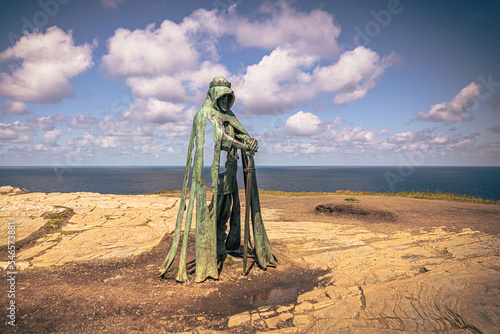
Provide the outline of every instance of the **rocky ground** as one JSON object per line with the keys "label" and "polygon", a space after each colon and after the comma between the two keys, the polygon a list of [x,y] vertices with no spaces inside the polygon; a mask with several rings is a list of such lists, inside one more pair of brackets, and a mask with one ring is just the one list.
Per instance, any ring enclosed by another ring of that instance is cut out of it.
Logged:
{"label": "rocky ground", "polygon": [[[15,222],[17,276],[15,284],[16,327],[8,326],[6,308],[10,301],[7,282],[1,285],[0,296],[1,311],[0,332],[68,332],[155,333],[160,332],[219,333],[348,333],[399,332],[500,333],[500,206],[494,205],[392,197],[335,195],[296,197],[261,195],[263,218],[273,247],[280,261],[280,266],[263,271],[253,264],[249,276],[242,276],[241,254],[235,252],[226,260],[218,281],[210,280],[197,285],[193,279],[181,285],[170,278],[160,280],[156,274],[170,246],[178,207],[178,194],[160,195],[104,195],[92,193],[26,193],[10,187],[0,187],[0,257],[4,278],[8,271],[8,226]],[[194,261],[194,234],[187,257]]]}

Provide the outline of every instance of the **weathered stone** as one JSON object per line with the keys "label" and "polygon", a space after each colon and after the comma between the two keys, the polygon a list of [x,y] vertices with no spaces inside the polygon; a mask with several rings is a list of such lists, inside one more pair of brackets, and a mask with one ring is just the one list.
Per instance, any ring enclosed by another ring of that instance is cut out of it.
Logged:
{"label": "weathered stone", "polygon": [[346,290],[345,288],[341,288],[334,286],[329,286],[324,289],[325,296],[326,295],[332,300],[337,301],[342,299],[342,291]]}
{"label": "weathered stone", "polygon": [[277,315],[275,311],[267,311],[265,312],[260,312],[259,314],[261,318],[266,318]]}
{"label": "weathered stone", "polygon": [[308,302],[304,302],[300,304],[298,304],[295,308],[295,313],[303,313],[310,310],[314,309],[314,308],[312,304]]}
{"label": "weathered stone", "polygon": [[160,242],[163,236],[174,227],[174,223],[159,216],[172,217],[178,201],[174,198],[168,198],[157,195],[117,195],[109,196],[92,193],[49,194],[33,193],[26,193],[12,197],[0,196],[0,246],[7,243],[7,224],[12,221],[16,223],[16,241],[20,242],[50,221],[41,216],[46,212],[55,212],[72,208],[76,215],[71,217],[67,225],[59,229],[49,230],[48,234],[39,238],[33,247],[21,248],[15,256],[20,260],[29,260],[33,266],[49,266],[55,264],[99,258],[120,257],[139,254],[150,249]]}
{"label": "weathered stone", "polygon": [[281,306],[277,308],[277,312],[280,313],[287,312],[293,309],[294,307],[294,305],[284,305],[286,306]]}
{"label": "weathered stone", "polygon": [[296,315],[293,320],[293,322],[295,326],[299,326],[310,325],[313,321],[310,317],[309,315]]}
{"label": "weathered stone", "polygon": [[11,193],[15,194],[24,192],[19,188],[10,186],[3,186],[1,187],[0,188],[0,193],[11,194]]}
{"label": "weathered stone", "polygon": [[286,321],[293,318],[293,315],[292,314],[288,312],[283,312],[285,313],[280,313],[279,316],[282,320],[282,321]]}
{"label": "weathered stone", "polygon": [[338,302],[338,300],[334,300],[328,299],[329,300],[324,300],[320,302],[313,304],[312,304],[314,309],[317,310],[327,307],[329,307]]}
{"label": "weathered stone", "polygon": [[323,289],[315,289],[313,290],[300,295],[297,299],[297,303],[301,303],[305,301],[317,301],[325,299],[327,297]]}
{"label": "weathered stone", "polygon": [[261,316],[258,311],[254,310],[252,310],[251,312],[250,310],[251,321],[254,322],[261,320]]}
{"label": "weathered stone", "polygon": [[249,312],[244,312],[239,314],[238,314],[231,317],[230,318],[228,322],[228,327],[230,328],[247,324],[248,322],[249,324],[251,320],[251,316]]}
{"label": "weathered stone", "polygon": [[268,328],[273,329],[277,328],[279,324],[283,322],[283,320],[278,316],[274,316],[276,317],[273,317],[265,319],[265,322],[268,327]]}

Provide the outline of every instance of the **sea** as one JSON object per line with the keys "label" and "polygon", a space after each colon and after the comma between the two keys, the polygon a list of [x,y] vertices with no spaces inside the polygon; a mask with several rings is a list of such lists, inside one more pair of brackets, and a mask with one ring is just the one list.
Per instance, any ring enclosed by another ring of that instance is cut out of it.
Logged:
{"label": "sea", "polygon": [[[441,167],[413,166],[263,166],[256,169],[258,189],[291,192],[335,192],[341,190],[362,191],[388,193],[404,191],[425,192],[439,192],[473,196],[488,199],[500,200],[500,167]],[[167,190],[181,189],[185,167],[0,167],[0,186],[7,185],[23,188],[31,192],[95,192],[103,194],[145,194]],[[210,177],[210,169],[207,167],[202,170],[208,186],[211,186]],[[244,188],[241,168],[238,172],[238,187]]]}

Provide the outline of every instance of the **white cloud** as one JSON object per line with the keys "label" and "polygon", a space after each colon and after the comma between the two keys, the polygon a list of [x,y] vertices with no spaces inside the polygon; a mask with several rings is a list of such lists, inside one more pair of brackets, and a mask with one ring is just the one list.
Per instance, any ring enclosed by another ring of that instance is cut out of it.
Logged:
{"label": "white cloud", "polygon": [[131,31],[124,28],[120,28],[116,30],[114,35],[108,40],[108,47],[109,53],[102,57],[102,62],[105,69],[114,76],[121,77],[151,76],[155,77],[159,74],[172,75],[196,69],[198,62],[198,53],[193,47],[186,35],[186,31],[185,27],[169,20],[165,20],[158,29],[154,24],[150,24],[144,30],[138,29]]}
{"label": "white cloud", "polygon": [[[123,79],[135,95],[143,98],[152,97],[169,102],[201,102],[212,78],[218,75],[228,76],[233,83],[237,98],[242,103],[247,114],[281,114],[299,102],[314,98],[325,92],[336,94],[334,102],[340,104],[362,98],[374,87],[387,68],[400,62],[400,56],[393,54],[382,58],[372,50],[360,47],[340,55],[337,40],[341,30],[332,14],[318,9],[307,12],[298,11],[284,1],[262,5],[258,18],[254,20],[238,15],[235,5],[226,13],[219,13],[215,10],[198,9],[177,24],[166,19],[158,28],[154,25],[132,31],[122,28],[116,30],[114,35],[108,41],[108,53],[102,57],[103,67],[112,75]],[[247,66],[245,71],[231,76],[225,66],[217,62],[220,57],[219,51],[229,47],[227,37],[234,37],[238,47],[267,49],[272,51],[258,62]]]}
{"label": "white cloud", "polygon": [[[270,152],[277,154],[281,154],[292,153],[298,156],[312,156],[328,158],[333,154],[348,155],[370,154],[381,151],[390,151],[394,149],[396,145],[387,142],[383,137],[387,134],[387,130],[366,130],[361,127],[346,127],[340,130],[333,129],[343,122],[339,117],[332,120],[323,120],[316,116],[310,113],[299,112],[288,118],[282,132],[286,136],[267,136],[272,138]],[[293,133],[293,137],[289,136]]]}
{"label": "white cloud", "polygon": [[62,130],[60,129],[54,129],[56,130],[52,130],[45,133],[43,137],[43,142],[48,145],[53,146],[57,146],[57,141],[60,136],[62,132]]}
{"label": "white cloud", "polygon": [[49,131],[53,130],[57,122],[64,122],[67,120],[66,116],[59,114],[57,115],[44,117],[36,116],[35,117],[28,120],[26,124],[32,131]]}
{"label": "white cloud", "polygon": [[310,68],[319,58],[308,55],[302,55],[290,47],[279,47],[272,51],[270,55],[264,56],[258,64],[248,66],[246,73],[240,80],[235,82],[235,90],[238,98],[242,101],[246,108],[250,109],[254,114],[277,114],[284,113],[287,106],[294,104],[298,101],[313,97],[316,93],[311,90],[310,85],[312,79],[310,75],[303,71],[304,68]]}
{"label": "white cloud", "polygon": [[99,122],[99,128],[102,132],[106,133],[110,136],[139,137],[145,136],[148,137],[154,136],[156,133],[156,127],[149,124],[142,123],[130,121],[125,119],[121,119],[113,115],[109,115],[111,116],[107,116]]}
{"label": "white cloud", "polygon": [[176,103],[162,101],[154,98],[148,99],[136,99],[132,104],[129,109],[121,112],[121,115],[124,119],[142,122],[159,124],[179,122],[183,116],[183,112],[186,106],[183,104],[174,104]]}
{"label": "white cloud", "polygon": [[92,46],[88,44],[75,46],[71,30],[67,33],[55,26],[47,29],[45,33],[37,32],[26,34],[13,46],[0,53],[0,62],[14,61],[13,69],[11,74],[4,72],[0,73],[0,95],[12,97],[17,101],[39,103],[53,103],[58,102],[65,98],[71,97],[75,94],[69,80],[92,67]]}
{"label": "white cloud", "polygon": [[193,118],[197,110],[196,106],[188,108],[185,104],[174,103],[159,100],[155,98],[146,99],[140,98],[135,100],[127,110],[120,112],[117,119],[110,117],[105,122],[106,126],[101,126],[101,130],[110,131],[113,127],[116,134],[120,128],[122,133],[126,131],[130,132],[132,128],[141,129],[146,132],[145,135],[155,135],[157,131],[163,132],[163,138],[175,138],[187,135],[192,125]]}
{"label": "white cloud", "polygon": [[333,128],[342,123],[341,118],[337,117],[332,120],[325,120],[321,119],[317,116],[309,112],[300,111],[295,114],[289,117],[286,121],[286,123],[283,129],[283,133],[288,136],[317,137],[321,137],[325,135],[329,129]]}
{"label": "white cloud", "polygon": [[5,114],[14,114],[16,115],[25,114],[29,113],[29,109],[27,105],[23,102],[9,100],[4,101],[5,107],[2,108],[2,112]]}
{"label": "white cloud", "polygon": [[422,130],[413,132],[409,130],[409,131],[398,133],[389,138],[388,142],[396,144],[410,144],[416,142],[424,142],[436,144],[443,144],[449,142],[450,140],[449,138],[442,136],[437,136],[434,134],[439,128],[427,128]]}
{"label": "white cloud", "polygon": [[[334,103],[341,104],[363,98],[369,90],[375,88],[378,81],[387,68],[401,62],[401,57],[393,53],[382,58],[372,50],[361,47],[345,52],[335,64],[323,66],[318,65],[319,58],[306,54],[302,54],[288,45],[287,47],[279,47],[272,51],[270,55],[266,56],[257,64],[249,66],[240,81],[236,81],[237,96],[241,99],[246,108],[255,114],[277,114],[282,113],[298,102],[317,97],[324,92],[335,93]],[[314,69],[309,71],[314,65]]]}
{"label": "white cloud", "polygon": [[471,106],[478,97],[480,93],[480,86],[477,82],[472,82],[461,90],[452,100],[432,105],[428,113],[421,111],[416,113],[418,119],[420,120],[436,122],[458,122],[473,119],[474,115],[471,109]]}
{"label": "white cloud", "polygon": [[18,121],[11,123],[0,123],[0,140],[5,142],[14,143],[28,143],[32,141],[32,131],[26,123],[22,123]]}
{"label": "white cloud", "polygon": [[448,142],[449,140],[449,138],[441,136],[440,137],[436,137],[431,140],[432,143],[440,144],[444,144]]}
{"label": "white cloud", "polygon": [[4,123],[0,123],[0,140],[5,141],[9,141],[17,139],[19,137],[19,133],[15,131],[12,127]]}
{"label": "white cloud", "polygon": [[[199,44],[197,33],[210,25],[210,17],[215,18],[215,11],[198,10],[179,24],[166,20],[157,28],[152,24],[143,29],[139,29],[132,31],[122,28],[116,30],[114,35],[108,40],[108,53],[102,57],[102,66],[111,74],[116,77],[123,78],[136,96],[143,97],[154,97],[166,101],[176,102],[197,101],[203,100],[203,94],[199,89],[206,91],[209,83],[214,77],[220,75],[226,76],[230,74],[224,65],[215,63],[204,58],[214,56],[215,49],[211,46],[211,42]],[[212,33],[217,34],[212,28],[202,34]],[[211,50],[207,56],[203,51],[207,48]],[[208,36],[206,40],[210,41],[212,37]]]}
{"label": "white cloud", "polygon": [[476,143],[476,139],[463,139],[454,144],[451,145],[446,148],[447,151],[458,152],[456,153],[467,151],[474,150],[474,144]]}
{"label": "white cloud", "polygon": [[68,141],[67,144],[69,147],[80,148],[90,147],[90,146],[94,145],[95,141],[95,137],[90,133],[86,131],[87,132],[84,132],[82,136],[76,138]]}
{"label": "white cloud", "polygon": [[101,4],[103,7],[112,8],[117,8],[117,7],[125,2],[125,0],[101,0]]}
{"label": "white cloud", "polygon": [[318,135],[321,130],[320,128],[322,123],[319,117],[311,113],[307,112],[300,111],[295,114],[289,117],[286,122],[284,129],[284,132],[290,135],[303,136],[314,136]]}
{"label": "white cloud", "polygon": [[247,17],[237,15],[236,6],[232,6],[229,11],[229,17],[223,20],[228,27],[228,33],[233,34],[241,47],[258,47],[270,50],[288,45],[302,54],[313,54],[323,58],[336,58],[340,51],[337,40],[341,30],[333,15],[319,9],[313,10],[309,13],[300,12],[291,7],[286,1],[282,0],[276,2],[267,2],[260,7],[259,11],[266,18],[250,21]]}
{"label": "white cloud", "polygon": [[32,142],[34,133],[38,131],[51,131],[55,129],[55,125],[59,122],[66,122],[66,116],[58,114],[53,116],[45,117],[41,117],[37,116],[28,120],[24,123],[17,121],[10,123],[0,123],[0,141],[12,143],[28,143]]}
{"label": "white cloud", "polygon": [[182,80],[166,75],[161,75],[154,77],[131,77],[126,79],[126,83],[131,89],[133,94],[139,97],[152,97],[168,101],[176,102],[185,101],[187,94],[186,90],[182,84]]}
{"label": "white cloud", "polygon": [[169,139],[177,138],[185,136],[190,133],[191,127],[191,121],[187,124],[171,123],[167,123],[159,127],[159,130],[163,131],[163,137]]}
{"label": "white cloud", "polygon": [[118,142],[119,138],[114,136],[105,136],[101,141],[101,145],[99,145],[103,148],[113,148],[118,147]]}
{"label": "white cloud", "polygon": [[412,142],[415,138],[415,134],[411,131],[406,131],[408,132],[403,132],[395,134],[391,139],[390,137],[390,142],[395,143],[403,143]]}
{"label": "white cloud", "polygon": [[288,142],[289,143],[276,143],[278,144],[274,145],[274,149],[275,153],[279,154],[284,153],[293,153],[297,151],[299,145]]}
{"label": "white cloud", "polygon": [[393,53],[382,58],[374,51],[361,46],[353,50],[343,53],[337,63],[330,65],[316,68],[314,74],[319,91],[332,92],[337,93],[334,99],[334,103],[341,104],[363,98],[366,94],[368,90],[375,88],[377,82],[384,73],[386,68],[400,63],[402,58],[398,55]]}
{"label": "white cloud", "polygon": [[225,66],[205,61],[195,70],[189,73],[177,73],[173,75],[161,74],[154,76],[133,76],[126,79],[126,83],[132,89],[132,93],[139,97],[154,97],[165,101],[178,102],[203,101],[209,82],[217,75],[228,76],[229,74]]}
{"label": "white cloud", "polygon": [[87,129],[92,128],[97,126],[99,122],[95,117],[91,116],[86,116],[82,114],[76,114],[71,120],[69,124],[70,127],[74,129]]}
{"label": "white cloud", "polygon": [[342,143],[367,142],[373,142],[375,137],[378,134],[372,130],[364,130],[359,126],[354,128],[350,127],[346,127],[340,131],[332,131],[329,137],[330,141],[338,142]]}

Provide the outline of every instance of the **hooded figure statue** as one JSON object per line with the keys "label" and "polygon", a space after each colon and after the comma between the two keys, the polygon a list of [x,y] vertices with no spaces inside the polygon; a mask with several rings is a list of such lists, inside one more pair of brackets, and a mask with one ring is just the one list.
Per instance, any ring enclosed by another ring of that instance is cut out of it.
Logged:
{"label": "hooded figure statue", "polygon": [[[160,270],[160,277],[165,274],[174,261],[180,241],[182,224],[186,207],[187,188],[192,164],[191,189],[187,207],[186,218],[179,265],[176,280],[183,283],[188,280],[186,269],[186,257],[194,207],[196,203],[196,243],[195,247],[196,259],[196,282],[202,282],[209,277],[218,279],[218,261],[223,262],[227,254],[225,249],[234,250],[239,248],[241,236],[240,217],[240,203],[236,178],[238,154],[236,150],[240,149],[244,168],[247,166],[247,155],[252,159],[258,148],[258,142],[250,137],[230,109],[234,103],[235,96],[230,83],[224,78],[219,76],[214,78],[210,83],[206,99],[194,118],[190,139],[181,197],[172,246]],[[257,183],[255,173],[251,173],[244,187],[250,187],[251,195],[249,199],[252,220],[255,252],[259,265],[264,269],[268,266],[275,266],[278,262],[269,242],[261,216]],[[207,119],[213,124],[214,156],[211,168],[211,176],[213,197],[210,205],[206,205],[206,182],[202,175],[206,123]],[[226,172],[219,174],[221,150],[227,151]],[[230,219],[230,231],[226,241],[226,222]],[[248,171],[244,169],[245,176]],[[194,160],[192,157],[194,148]]]}

